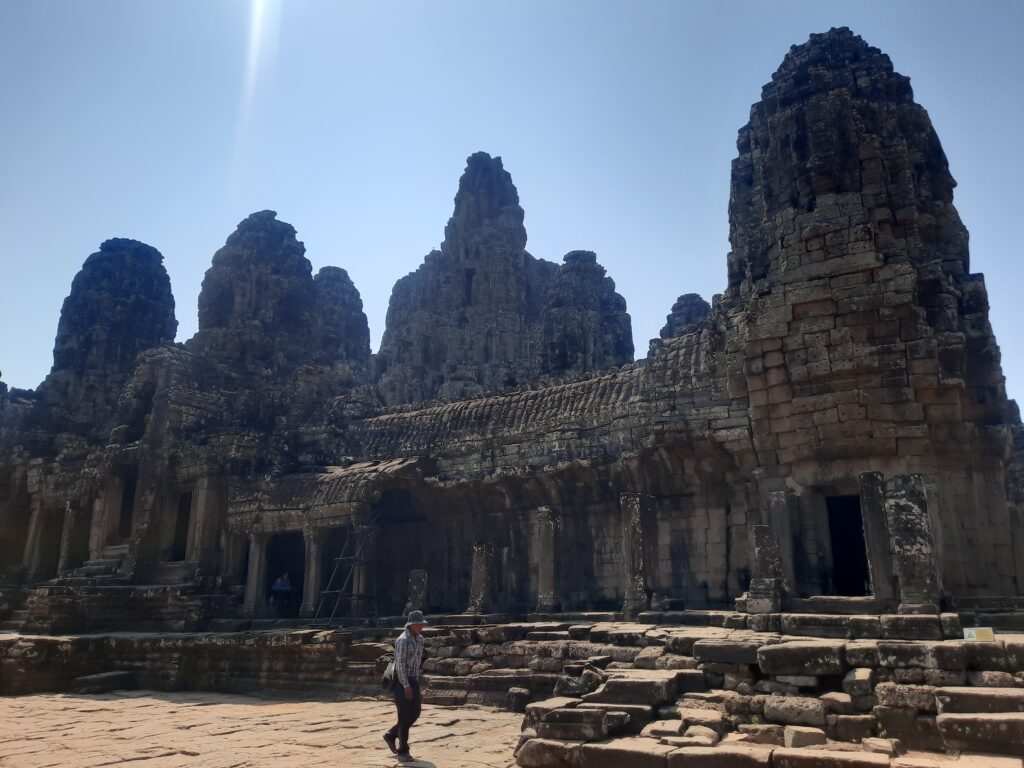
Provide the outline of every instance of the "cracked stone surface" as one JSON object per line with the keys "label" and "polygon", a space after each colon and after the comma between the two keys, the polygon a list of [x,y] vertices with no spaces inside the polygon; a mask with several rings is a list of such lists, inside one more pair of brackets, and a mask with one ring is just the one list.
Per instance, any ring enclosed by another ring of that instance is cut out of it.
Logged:
{"label": "cracked stone surface", "polygon": [[[391,725],[394,710],[391,701],[367,699],[338,702],[275,701],[213,693],[165,693],[138,691],[88,696],[34,695],[0,700],[0,765],[4,768],[97,768],[101,766],[144,766],[154,768],[201,765],[205,768],[230,768],[304,766],[397,766],[380,736]],[[509,768],[514,765],[511,755],[519,735],[521,716],[514,713],[466,707],[457,710],[426,705],[419,723],[413,729],[412,748],[415,761],[405,766],[460,768]]]}

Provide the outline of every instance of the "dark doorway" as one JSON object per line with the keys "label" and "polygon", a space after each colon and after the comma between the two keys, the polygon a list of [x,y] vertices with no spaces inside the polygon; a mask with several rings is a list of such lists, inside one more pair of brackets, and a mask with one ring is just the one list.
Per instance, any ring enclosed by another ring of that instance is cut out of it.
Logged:
{"label": "dark doorway", "polygon": [[833,582],[836,594],[847,596],[864,596],[870,594],[869,573],[859,495],[826,497],[832,554],[833,570]]}
{"label": "dark doorway", "polygon": [[[265,590],[271,599],[271,606],[278,616],[287,618],[297,616],[301,604],[304,581],[305,559],[305,546],[303,534],[299,532],[284,532],[273,535],[267,545],[267,569]],[[287,594],[274,593],[273,586],[287,571],[290,588]]]}
{"label": "dark doorway", "polygon": [[123,478],[123,487],[119,520],[118,529],[118,539],[122,542],[127,542],[131,536],[138,477],[138,465],[130,465],[124,469]]}
{"label": "dark doorway", "polygon": [[175,520],[174,536],[171,547],[169,559],[173,561],[185,561],[187,553],[187,546],[193,493],[190,491],[179,494]]}

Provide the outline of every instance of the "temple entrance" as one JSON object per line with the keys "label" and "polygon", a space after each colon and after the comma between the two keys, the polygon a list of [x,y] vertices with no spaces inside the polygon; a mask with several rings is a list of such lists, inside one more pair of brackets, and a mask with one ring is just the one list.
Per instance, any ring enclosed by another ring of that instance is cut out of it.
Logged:
{"label": "temple entrance", "polygon": [[[305,544],[302,532],[283,532],[272,535],[267,545],[267,564],[265,590],[270,599],[271,613],[283,618],[297,617],[302,598],[305,575]],[[279,594],[275,595],[272,588],[275,583],[287,571],[290,589],[287,595]]]}
{"label": "temple entrance", "polygon": [[865,596],[870,594],[870,578],[864,534],[863,521],[859,496],[848,495],[826,497],[832,556],[832,579],[836,595],[847,596]]}

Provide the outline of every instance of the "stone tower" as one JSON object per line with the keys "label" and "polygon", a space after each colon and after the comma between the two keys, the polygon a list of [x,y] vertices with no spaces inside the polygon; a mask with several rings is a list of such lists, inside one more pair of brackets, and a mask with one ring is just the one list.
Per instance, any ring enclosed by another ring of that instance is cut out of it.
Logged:
{"label": "stone tower", "polygon": [[469,157],[455,199],[455,210],[445,229],[445,238],[440,249],[430,253],[419,270],[399,280],[393,290],[377,365],[382,398],[389,403],[474,395],[522,383],[541,375],[604,369],[633,360],[631,325],[624,303],[591,252],[571,252],[562,266],[534,258],[525,249],[527,237],[517,191],[501,160],[480,152]]}

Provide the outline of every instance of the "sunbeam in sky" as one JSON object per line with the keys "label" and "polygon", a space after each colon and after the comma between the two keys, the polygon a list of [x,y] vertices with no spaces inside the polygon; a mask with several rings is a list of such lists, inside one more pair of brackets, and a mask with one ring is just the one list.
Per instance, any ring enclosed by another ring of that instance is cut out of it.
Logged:
{"label": "sunbeam in sky", "polygon": [[257,88],[261,78],[265,78],[270,65],[276,57],[281,8],[280,0],[249,0],[249,25],[243,86],[235,148],[236,155],[240,152],[251,126]]}

